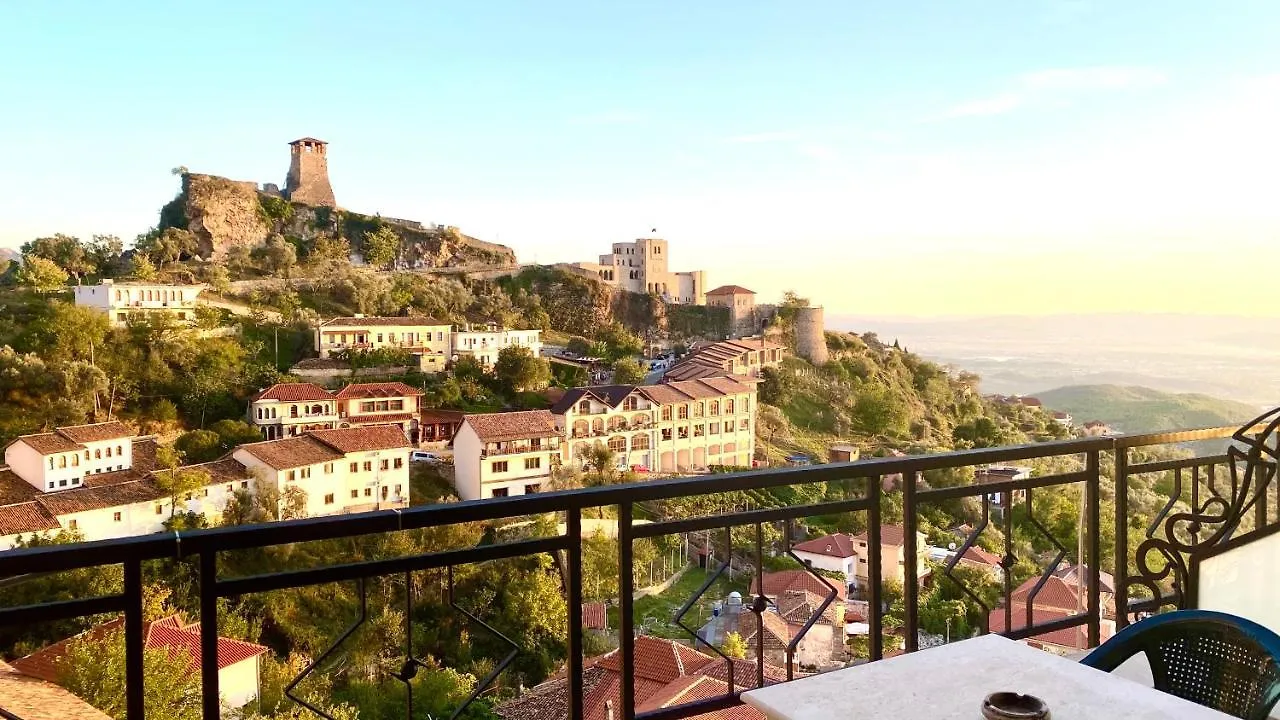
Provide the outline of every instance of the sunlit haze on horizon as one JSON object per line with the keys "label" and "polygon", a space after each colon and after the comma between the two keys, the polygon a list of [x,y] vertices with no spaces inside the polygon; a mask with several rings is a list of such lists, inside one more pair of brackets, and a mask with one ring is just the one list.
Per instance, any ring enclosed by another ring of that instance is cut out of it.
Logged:
{"label": "sunlit haze on horizon", "polygon": [[15,248],[38,235],[111,233],[128,240],[156,223],[158,209],[178,191],[171,167],[283,185],[290,139],[309,135],[329,141],[330,174],[339,204],[352,210],[454,225],[473,236],[512,246],[522,262],[592,261],[613,242],[656,234],[670,241],[672,270],[705,269],[709,285],[747,285],[767,301],[791,288],[837,314],[947,315],[1151,312],[1276,316],[1269,279],[1280,262],[1275,174],[1280,164],[1280,2],[1104,2],[1097,0],[1005,0],[957,2],[454,3],[110,3],[9,1],[0,8],[0,88],[7,104],[0,126],[0,246]]}

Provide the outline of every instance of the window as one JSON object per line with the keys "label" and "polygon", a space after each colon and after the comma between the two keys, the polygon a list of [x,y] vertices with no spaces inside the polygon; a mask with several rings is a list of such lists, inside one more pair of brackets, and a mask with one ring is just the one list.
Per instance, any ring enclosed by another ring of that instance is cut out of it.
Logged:
{"label": "window", "polygon": [[381,460],[380,469],[384,471],[390,469],[390,460],[386,459]]}
{"label": "window", "polygon": [[508,471],[508,461],[495,461],[491,463],[491,472],[496,473],[504,473]]}
{"label": "window", "polygon": [[69,484],[67,479],[63,479],[59,481],[59,487],[65,487]]}
{"label": "window", "polygon": [[296,471],[290,469],[287,473],[287,481],[292,481],[296,480]]}
{"label": "window", "polygon": [[351,462],[348,470],[352,473],[357,473],[359,468],[357,462]]}
{"label": "window", "polygon": [[206,487],[203,491],[203,495],[204,497],[208,497],[209,495],[209,489],[207,488]]}
{"label": "window", "polygon": [[397,411],[404,409],[404,400],[391,400],[390,403],[390,410]]}
{"label": "window", "polygon": [[749,412],[750,408],[750,398],[749,396],[742,399],[741,408],[743,412]]}
{"label": "window", "polygon": [[578,412],[584,414],[590,414],[590,401],[586,400],[582,400],[582,401],[578,403]]}
{"label": "window", "polygon": [[704,436],[704,424],[697,424],[693,426],[693,433],[694,437],[700,437]]}
{"label": "window", "polygon": [[299,471],[301,478],[306,479],[311,478],[311,468],[307,467],[308,468],[303,468]]}
{"label": "window", "polygon": [[55,488],[55,484],[52,480],[47,483],[47,488],[48,490],[52,490]]}
{"label": "window", "polygon": [[679,439],[689,439],[689,426],[681,426],[678,430],[678,435]]}
{"label": "window", "polygon": [[749,419],[745,418],[740,420],[739,427],[740,430],[744,431],[749,429]]}
{"label": "window", "polygon": [[711,402],[709,408],[709,414],[712,416],[718,416],[720,411],[720,402],[716,400]]}
{"label": "window", "polygon": [[329,493],[324,496],[324,504],[329,505],[334,504],[335,500],[335,497],[333,493]]}
{"label": "window", "polygon": [[678,419],[688,419],[689,415],[689,408],[687,404],[683,404],[678,407],[677,416]]}
{"label": "window", "polygon": [[245,481],[241,481],[241,488],[244,489],[248,489],[249,485],[249,483],[246,479]]}
{"label": "window", "polygon": [[725,402],[725,410],[726,414],[733,414],[735,411],[735,404],[733,399],[727,399]]}
{"label": "window", "polygon": [[608,444],[608,448],[615,453],[622,453],[626,452],[627,444],[625,437],[621,436],[614,436],[609,439]]}
{"label": "window", "polygon": [[72,467],[78,467],[80,463],[79,462],[79,456],[80,455],[76,454],[71,456],[71,463]]}
{"label": "window", "polygon": [[669,428],[661,430],[661,439],[664,441],[672,441],[672,430]]}
{"label": "window", "polygon": [[372,461],[364,461],[363,464],[363,470],[366,472],[371,472],[373,468]]}
{"label": "window", "polygon": [[704,413],[704,404],[700,402],[693,404],[693,417],[703,417]]}
{"label": "window", "polygon": [[225,491],[225,492],[229,494],[233,492],[233,485],[231,484],[227,484]]}
{"label": "window", "polygon": [[48,461],[49,465],[49,469],[54,469],[55,465],[55,461],[53,457],[51,456]]}
{"label": "window", "polygon": [[672,408],[669,406],[662,407],[661,418],[664,421],[668,421],[672,420]]}
{"label": "window", "polygon": [[403,458],[398,457],[394,459],[393,466],[396,469],[401,469],[403,466]]}
{"label": "window", "polygon": [[107,446],[106,451],[106,457],[111,459],[112,455],[112,448]]}
{"label": "window", "polygon": [[508,488],[496,488],[491,491],[491,497],[508,497]]}
{"label": "window", "polygon": [[634,396],[629,396],[624,400],[623,409],[629,411],[633,411],[638,409],[638,398]]}
{"label": "window", "polygon": [[709,435],[716,435],[720,433],[720,428],[721,426],[719,422],[713,422],[709,424]]}
{"label": "window", "polygon": [[326,463],[324,466],[324,474],[332,474],[334,469],[333,463]]}
{"label": "window", "polygon": [[163,512],[163,504],[157,504],[155,507],[155,514],[160,516]]}
{"label": "window", "polygon": [[367,497],[371,497],[372,495],[372,489],[366,487],[364,490],[364,496]]}
{"label": "window", "polygon": [[379,344],[383,342],[383,334],[381,333],[377,333],[376,336],[376,340]]}
{"label": "window", "polygon": [[394,486],[394,490],[398,497],[401,494],[402,490],[402,486],[401,484],[397,484]]}
{"label": "window", "polygon": [[118,511],[113,513],[113,522],[122,522],[122,513]]}
{"label": "window", "polygon": [[73,519],[69,521],[69,529],[74,530],[78,529],[78,520]]}
{"label": "window", "polygon": [[534,457],[536,458],[526,458],[524,461],[524,466],[526,470],[540,469],[541,463],[541,458]]}
{"label": "window", "polygon": [[67,458],[64,454],[63,456],[59,456],[59,468],[63,468],[67,467]]}
{"label": "window", "polygon": [[535,494],[540,492],[541,487],[540,483],[531,484],[525,485],[524,490],[524,494]]}

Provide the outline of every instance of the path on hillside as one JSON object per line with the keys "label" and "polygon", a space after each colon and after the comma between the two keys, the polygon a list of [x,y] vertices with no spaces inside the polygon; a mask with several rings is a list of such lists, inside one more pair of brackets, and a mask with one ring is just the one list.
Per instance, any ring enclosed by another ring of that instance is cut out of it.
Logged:
{"label": "path on hillside", "polygon": [[[228,300],[220,297],[216,298],[202,294],[199,301],[203,304],[208,306],[226,310],[237,316],[250,316],[253,311],[251,307],[244,303]],[[261,307],[260,312],[269,320],[278,323],[283,323],[283,317],[279,312]]]}

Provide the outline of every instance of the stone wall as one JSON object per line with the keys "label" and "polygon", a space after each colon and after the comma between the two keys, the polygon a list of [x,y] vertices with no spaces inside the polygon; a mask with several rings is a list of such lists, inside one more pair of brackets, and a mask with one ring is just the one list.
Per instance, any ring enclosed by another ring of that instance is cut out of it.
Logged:
{"label": "stone wall", "polygon": [[249,181],[236,181],[214,175],[186,174],[183,178],[181,199],[188,229],[196,236],[199,245],[198,254],[202,257],[216,260],[225,257],[228,248],[239,245],[254,247],[263,243],[270,234],[271,229],[261,216],[257,185]]}

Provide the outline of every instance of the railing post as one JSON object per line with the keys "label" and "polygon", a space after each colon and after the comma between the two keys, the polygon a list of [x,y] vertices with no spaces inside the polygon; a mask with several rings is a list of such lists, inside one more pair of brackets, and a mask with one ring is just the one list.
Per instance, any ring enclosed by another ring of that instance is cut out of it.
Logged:
{"label": "railing post", "polygon": [[217,655],[218,630],[216,577],[217,571],[217,551],[207,550],[200,555],[200,612],[201,672],[202,710],[203,720],[220,720],[221,715]]}
{"label": "railing post", "polygon": [[566,512],[566,533],[569,545],[566,555],[567,563],[568,628],[569,632],[568,651],[569,720],[583,720],[583,702],[582,581],[581,508],[574,507]]}
{"label": "railing post", "polygon": [[870,552],[868,554],[868,611],[867,616],[870,645],[870,660],[874,661],[882,659],[883,654],[882,603],[882,576],[880,546],[880,532],[881,516],[880,509],[882,477],[878,475],[866,479],[868,486],[867,496],[870,502],[868,509],[868,544]]}
{"label": "railing post", "polygon": [[1087,476],[1086,483],[1087,542],[1088,590],[1089,616],[1088,627],[1088,645],[1095,648],[1101,641],[1100,635],[1102,611],[1100,593],[1100,510],[1099,505],[1100,463],[1099,450],[1093,449],[1086,453]]}
{"label": "railing post", "polygon": [[634,675],[633,578],[632,573],[633,556],[632,523],[633,507],[630,502],[620,502],[619,506],[618,519],[619,555],[619,596],[620,606],[619,651],[621,655],[621,685],[620,689],[621,715],[622,720],[633,720],[635,714],[634,691]]}
{"label": "railing post", "polygon": [[1128,463],[1127,448],[1114,444],[1113,448],[1114,456],[1114,471],[1113,478],[1115,505],[1114,511],[1115,529],[1115,556],[1114,573],[1116,600],[1116,622],[1117,632],[1128,624],[1128,589],[1127,585],[1128,563],[1128,524],[1127,503],[1128,481]]}
{"label": "railing post", "polygon": [[128,720],[143,720],[145,712],[144,671],[144,621],[142,609],[143,597],[143,586],[140,559],[124,562],[126,678],[125,688],[126,696],[126,716]]}
{"label": "railing post", "polygon": [[[903,578],[905,621],[905,650],[912,653],[918,649],[918,545],[916,531],[918,523],[916,501],[916,488],[919,472],[914,470],[903,472],[904,555]],[[869,545],[875,543],[873,554],[879,555],[879,524],[872,526],[871,532],[875,535],[869,534]]]}

